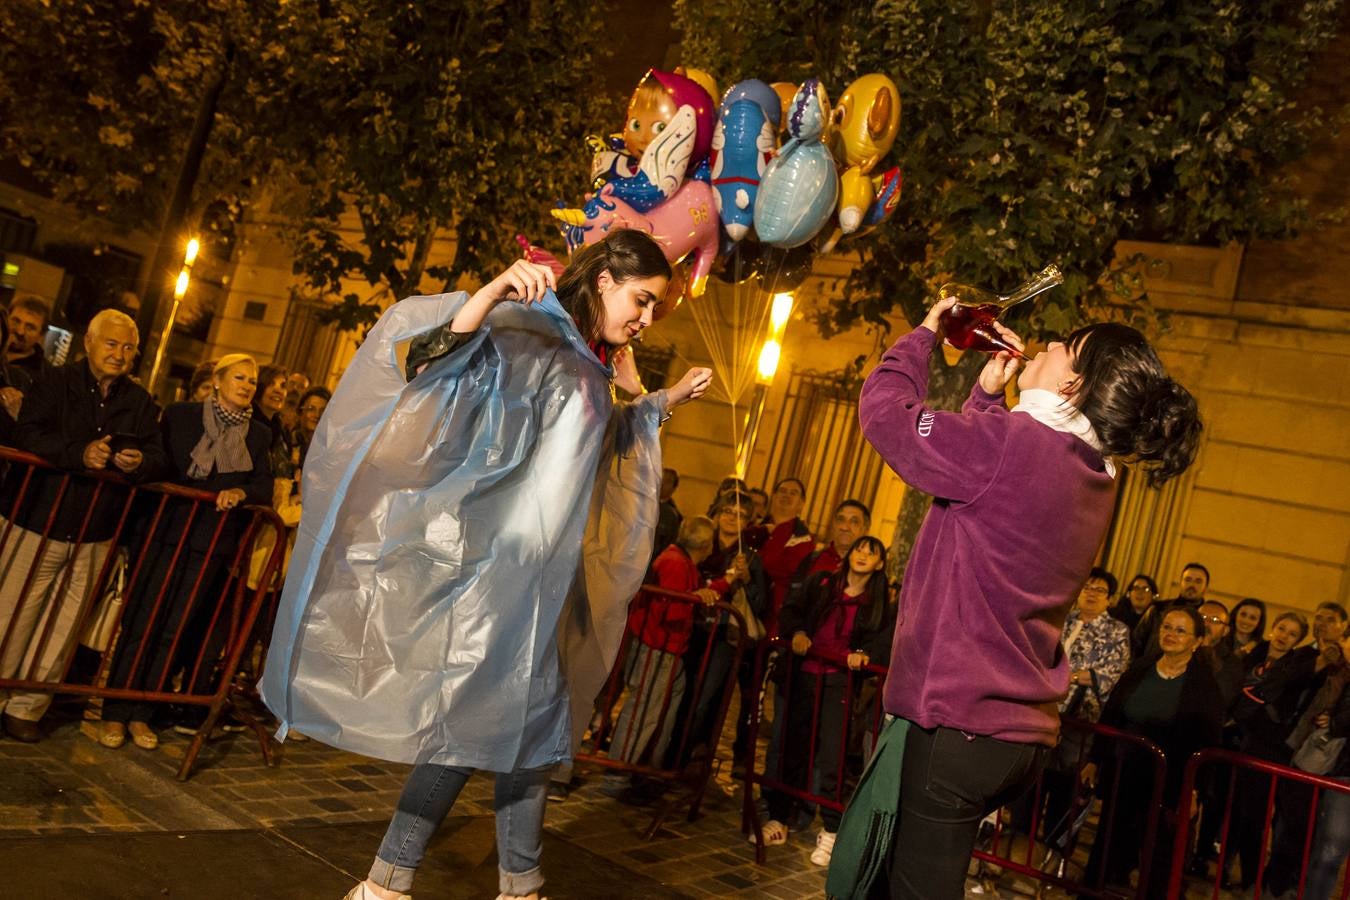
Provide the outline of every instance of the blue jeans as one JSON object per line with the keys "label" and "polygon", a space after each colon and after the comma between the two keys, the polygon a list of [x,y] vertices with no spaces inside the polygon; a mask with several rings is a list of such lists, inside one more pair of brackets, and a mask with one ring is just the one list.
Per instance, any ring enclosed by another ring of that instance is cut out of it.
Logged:
{"label": "blue jeans", "polygon": [[[1319,900],[1330,897],[1335,887],[1339,868],[1350,850],[1350,794],[1328,791],[1320,793],[1320,800],[1311,852],[1305,895],[1310,900]],[[1350,776],[1335,776],[1334,780],[1350,786]]]}
{"label": "blue jeans", "polygon": [[[415,767],[408,778],[368,879],[380,886],[407,893],[433,835],[450,810],[473,769],[422,763]],[[551,767],[496,774],[494,805],[496,821],[500,892],[507,895],[526,895],[540,889],[544,882],[540,863],[543,819]]]}

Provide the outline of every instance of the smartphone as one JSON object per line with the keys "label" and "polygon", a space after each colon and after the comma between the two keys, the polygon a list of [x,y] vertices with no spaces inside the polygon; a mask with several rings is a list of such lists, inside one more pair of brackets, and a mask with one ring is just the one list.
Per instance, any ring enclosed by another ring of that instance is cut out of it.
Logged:
{"label": "smartphone", "polygon": [[139,450],[141,445],[140,438],[134,434],[125,432],[113,432],[110,436],[109,446],[113,456],[125,450]]}

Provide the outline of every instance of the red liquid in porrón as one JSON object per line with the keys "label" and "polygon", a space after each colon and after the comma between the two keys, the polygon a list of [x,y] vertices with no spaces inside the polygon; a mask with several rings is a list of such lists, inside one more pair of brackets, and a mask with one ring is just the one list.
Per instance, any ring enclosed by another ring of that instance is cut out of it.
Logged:
{"label": "red liquid in porr\u00f3n", "polygon": [[957,304],[941,315],[940,322],[945,339],[954,347],[962,350],[971,349],[984,352],[1008,351],[1018,358],[1026,359],[1024,354],[1001,338],[992,325],[1002,310],[995,304],[972,306]]}

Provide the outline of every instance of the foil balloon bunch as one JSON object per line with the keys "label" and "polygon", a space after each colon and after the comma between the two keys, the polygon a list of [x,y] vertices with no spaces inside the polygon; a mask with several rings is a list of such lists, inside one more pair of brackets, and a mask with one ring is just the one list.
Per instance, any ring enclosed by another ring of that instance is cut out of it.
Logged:
{"label": "foil balloon bunch", "polygon": [[638,227],[659,239],[672,263],[688,261],[683,296],[700,297],[710,273],[731,284],[757,278],[765,291],[791,291],[808,276],[816,253],[831,251],[843,240],[865,234],[886,221],[898,204],[902,181],[899,168],[880,169],[896,138],[902,110],[898,88],[888,76],[874,72],[856,79],[832,107],[823,85],[813,77],[798,86],[750,79],[733,84],[716,103],[717,84],[706,72],[683,68],[671,72],[649,69],[630,99],[622,132],[592,140],[591,188],[580,206],[554,209],[569,250],[600,240],[613,227]]}

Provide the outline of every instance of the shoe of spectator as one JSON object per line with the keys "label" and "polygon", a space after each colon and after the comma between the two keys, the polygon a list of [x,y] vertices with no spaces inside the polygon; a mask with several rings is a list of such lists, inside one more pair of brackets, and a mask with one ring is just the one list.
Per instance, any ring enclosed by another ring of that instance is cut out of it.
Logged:
{"label": "shoe of spectator", "polygon": [[41,741],[44,735],[38,722],[23,719],[4,713],[2,718],[4,732],[11,738],[18,741],[28,743],[35,743]]}
{"label": "shoe of spectator", "polygon": [[[784,844],[788,841],[789,829],[780,821],[771,819],[763,824],[761,830],[764,846],[775,846]],[[747,836],[748,843],[756,845],[756,836],[753,831]]]}
{"label": "shoe of spectator", "polygon": [[133,743],[139,748],[146,750],[155,750],[158,746],[158,735],[146,722],[131,721],[125,729],[130,733]]}
{"label": "shoe of spectator", "polygon": [[126,741],[126,727],[124,723],[115,721],[103,721],[99,728],[97,740],[100,745],[112,749],[120,748]]}
{"label": "shoe of spectator", "polygon": [[[343,900],[382,900],[379,896],[368,889],[364,881],[354,887],[344,896]],[[395,896],[400,900],[412,900],[411,895],[399,893]]]}
{"label": "shoe of spectator", "polygon": [[569,798],[570,792],[570,785],[561,782],[550,781],[547,790],[547,800],[551,802],[564,802]]}
{"label": "shoe of spectator", "polygon": [[829,865],[837,834],[822,830],[818,834],[815,848],[810,857],[810,861],[815,865],[824,867]]}

